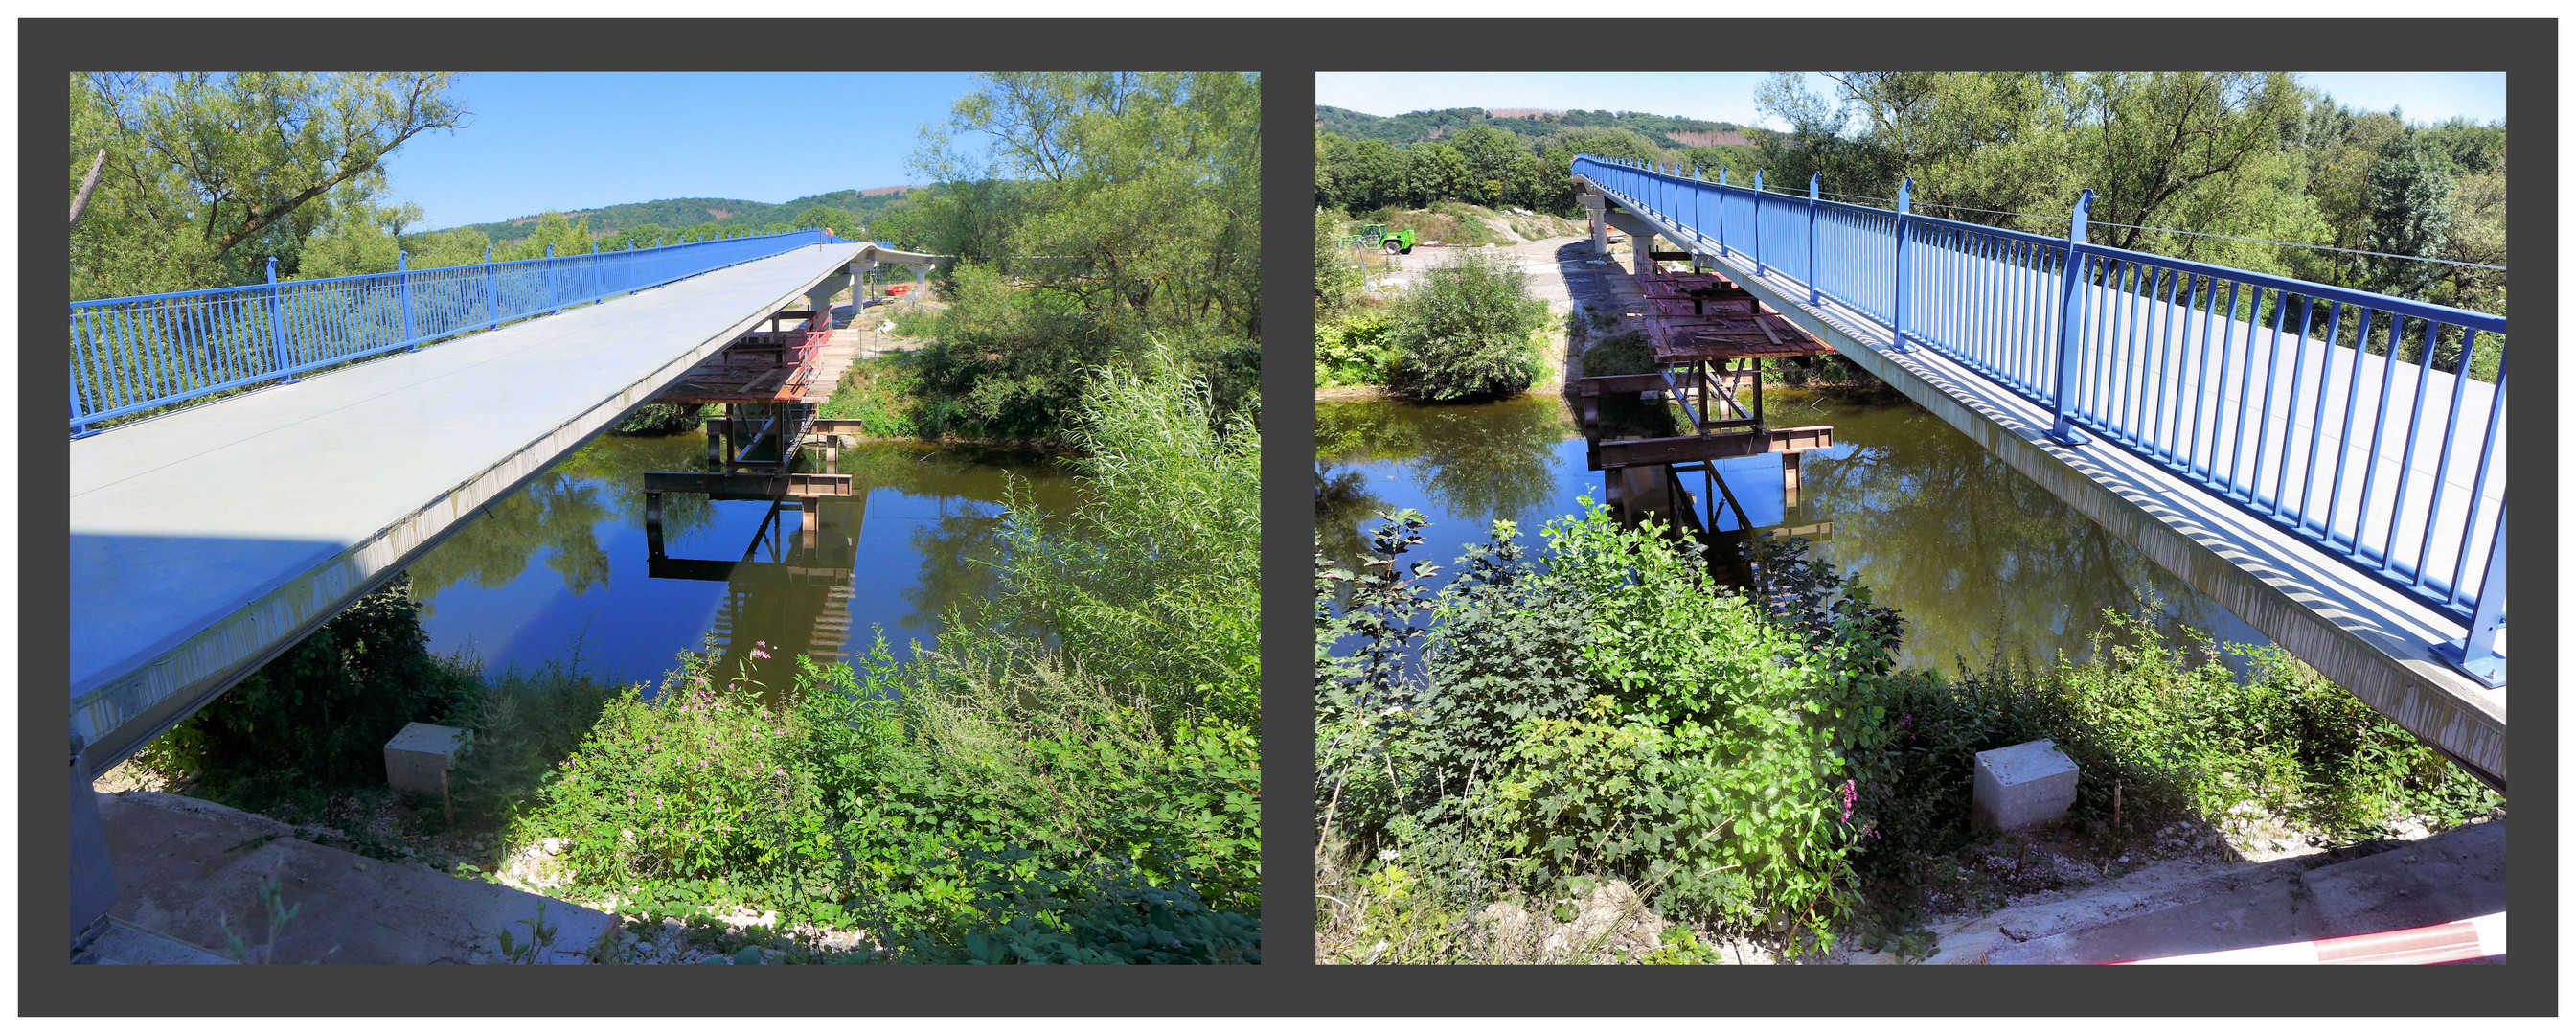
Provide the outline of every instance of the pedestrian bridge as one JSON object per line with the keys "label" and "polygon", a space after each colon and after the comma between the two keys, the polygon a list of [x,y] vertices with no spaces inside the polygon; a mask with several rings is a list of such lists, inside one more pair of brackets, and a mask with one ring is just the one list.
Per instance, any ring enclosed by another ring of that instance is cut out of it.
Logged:
{"label": "pedestrian bridge", "polygon": [[1717,269],[1953,425],[2378,710],[2501,790],[2506,786],[2504,370],[2479,371],[2463,358],[2504,339],[2503,317],[2087,243],[2088,190],[2062,239],[1911,214],[1906,187],[1893,211],[1824,201],[1816,179],[1802,196],[1703,179],[1698,173],[1578,155],[1570,172],[1592,213],[1596,247],[1614,227],[1630,235],[1642,274],[1669,260]]}
{"label": "pedestrian bridge", "polygon": [[482,511],[652,398],[702,360],[789,309],[829,322],[832,295],[877,264],[925,268],[938,257],[808,231],[629,251],[72,304],[71,317],[69,696],[75,788],[217,696]]}

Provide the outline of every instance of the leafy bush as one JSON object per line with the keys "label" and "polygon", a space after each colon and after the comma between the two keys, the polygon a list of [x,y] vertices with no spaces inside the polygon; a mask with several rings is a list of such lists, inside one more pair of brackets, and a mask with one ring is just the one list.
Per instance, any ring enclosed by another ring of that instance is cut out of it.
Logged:
{"label": "leafy bush", "polygon": [[1315,268],[1316,318],[1319,327],[1339,318],[1363,286],[1356,252],[1341,243],[1346,220],[1340,212],[1320,208],[1316,215],[1314,248]]}
{"label": "leafy bush", "polygon": [[1546,304],[1528,293],[1525,274],[1509,256],[1470,250],[1425,273],[1422,282],[1398,302],[1386,337],[1404,358],[1396,372],[1396,384],[1429,401],[1447,401],[1517,394],[1527,389],[1547,368],[1532,339],[1545,320]]}
{"label": "leafy bush", "polygon": [[1641,333],[1629,331],[1604,338],[1587,348],[1582,355],[1583,376],[1605,376],[1650,373],[1659,369],[1651,345]]}
{"label": "leafy bush", "polygon": [[861,359],[853,363],[819,412],[822,417],[860,420],[867,435],[877,438],[912,438],[922,433],[912,414],[917,401],[917,379],[909,369],[910,357],[905,353]]}
{"label": "leafy bush", "polygon": [[1356,314],[1336,323],[1318,322],[1316,328],[1316,369],[1319,384],[1358,384],[1386,386],[1392,383],[1402,355],[1388,339],[1388,319],[1382,314]]}
{"label": "leafy bush", "polygon": [[[1823,942],[1854,902],[1847,856],[1854,824],[1843,793],[1874,735],[1863,708],[1894,644],[1865,601],[1836,615],[1827,640],[1811,643],[1712,584],[1698,557],[1651,530],[1622,529],[1594,506],[1581,518],[1550,522],[1544,557],[1523,557],[1506,522],[1461,562],[1461,574],[1440,596],[1424,646],[1423,685],[1412,684],[1395,658],[1418,632],[1405,617],[1424,608],[1417,585],[1396,577],[1397,554],[1418,540],[1418,514],[1379,534],[1369,575],[1328,572],[1319,582],[1319,727],[1320,809],[1353,845],[1391,859],[1415,854],[1486,871],[1490,886],[1529,894],[1596,872],[1623,877],[1654,896],[1667,913],[1723,923]],[[1323,607],[1334,581],[1353,581],[1353,605],[1337,618]],[[1351,654],[1333,654],[1331,644],[1354,634],[1362,640]]]}

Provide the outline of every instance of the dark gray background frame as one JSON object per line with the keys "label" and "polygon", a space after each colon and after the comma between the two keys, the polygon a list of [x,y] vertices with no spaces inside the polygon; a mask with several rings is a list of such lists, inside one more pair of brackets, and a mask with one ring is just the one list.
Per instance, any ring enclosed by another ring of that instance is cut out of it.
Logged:
{"label": "dark gray background frame", "polygon": [[[21,21],[21,342],[50,340],[52,299],[64,297],[65,234],[49,222],[68,105],[64,73],[76,68],[757,69],[735,55],[775,56],[805,39],[886,68],[1250,68],[1263,72],[1264,510],[1265,966],[1154,971],[704,967],[687,974],[632,968],[464,968],[423,979],[398,967],[165,969],[142,981],[61,961],[66,858],[49,854],[65,822],[53,687],[66,681],[58,587],[67,583],[64,516],[50,507],[68,472],[50,417],[63,362],[32,346],[22,351],[20,772],[20,1013],[29,1014],[897,1015],[902,1014],[2089,1014],[2543,1014],[2556,1012],[2557,646],[2544,634],[2522,641],[2525,782],[2510,859],[2517,950],[2508,966],[2419,969],[2393,985],[2384,975],[2324,968],[2065,969],[2044,975],[1989,969],[1320,968],[1311,965],[1311,735],[1311,371],[1312,71],[1378,69],[1391,40],[1414,68],[1616,70],[1632,39],[1673,69],[1776,66],[2010,69],[2057,57],[2090,68],[2343,68],[2508,70],[2512,120],[2524,124],[2524,203],[2512,215],[2526,326],[2556,328],[2556,23],[2552,21],[2276,21],[1658,20],[1635,36],[1610,21],[917,21]],[[2545,407],[2509,418],[2523,440],[2526,529],[2556,529],[2555,430]],[[2526,542],[2525,620],[2535,630],[2556,630],[2555,538]],[[2556,385],[2551,349],[2525,347],[2526,384]],[[829,69],[829,61],[780,58],[781,67]]]}

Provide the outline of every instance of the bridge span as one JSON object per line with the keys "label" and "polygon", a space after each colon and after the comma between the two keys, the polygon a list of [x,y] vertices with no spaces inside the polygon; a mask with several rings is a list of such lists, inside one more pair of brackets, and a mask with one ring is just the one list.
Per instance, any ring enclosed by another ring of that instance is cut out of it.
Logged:
{"label": "bridge span", "polygon": [[2479,342],[2502,340],[2504,318],[2086,243],[2087,192],[2062,239],[1911,215],[1902,191],[1895,211],[1824,202],[1814,181],[1802,197],[1619,160],[1577,156],[1570,171],[1604,252],[1611,228],[1628,234],[1642,275],[1679,260],[1724,274],[1917,402],[2500,791],[2506,787],[2503,369],[2469,378],[2439,368],[2455,350],[2464,371]]}
{"label": "bridge span", "polygon": [[[640,406],[699,362],[786,310],[830,311],[830,297],[875,264],[925,266],[937,257],[833,239],[821,232],[675,246],[659,253],[767,242],[759,252],[707,255],[665,270],[668,283],[611,284],[594,298],[563,289],[572,269],[468,267],[470,314],[448,321],[465,335],[419,348],[435,277],[457,270],[409,271],[399,309],[411,335],[385,335],[369,360],[298,378],[290,361],[272,362],[269,384],[106,429],[84,428],[82,370],[84,327],[212,324],[205,315],[102,318],[75,305],[74,431],[70,448],[70,724],[88,771],[101,771],[215,697],[479,513]],[[280,356],[301,357],[365,336],[378,313],[345,299],[375,286],[327,281],[280,285],[247,308],[282,329]],[[555,281],[514,308],[497,282],[512,274]],[[92,333],[88,340],[124,346],[124,364],[139,368],[128,338]],[[148,303],[167,311],[174,297],[205,311],[214,303],[168,295]],[[298,300],[337,287],[342,300]],[[298,327],[299,313],[325,311]]]}

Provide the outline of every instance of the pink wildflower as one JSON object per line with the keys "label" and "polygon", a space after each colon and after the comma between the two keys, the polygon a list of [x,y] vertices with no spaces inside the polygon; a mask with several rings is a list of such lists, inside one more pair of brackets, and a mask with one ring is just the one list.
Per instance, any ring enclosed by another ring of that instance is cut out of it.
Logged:
{"label": "pink wildflower", "polygon": [[1852,817],[1853,806],[1857,796],[1857,781],[1847,779],[1843,794],[1843,812],[1841,818],[1843,822],[1848,822]]}

